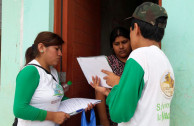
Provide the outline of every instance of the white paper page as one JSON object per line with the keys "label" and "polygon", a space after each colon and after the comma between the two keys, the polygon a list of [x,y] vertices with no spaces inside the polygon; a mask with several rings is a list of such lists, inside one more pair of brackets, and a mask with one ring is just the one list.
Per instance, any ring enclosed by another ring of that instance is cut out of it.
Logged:
{"label": "white paper page", "polygon": [[96,76],[100,77],[101,81],[101,86],[108,88],[113,88],[111,87],[105,83],[107,82],[102,78],[106,76],[107,75],[101,72],[102,69],[112,72],[112,70],[108,63],[108,62],[105,56],[96,56],[94,57],[81,57],[77,58],[79,64],[89,84],[90,84],[91,81],[92,83],[92,76]]}
{"label": "white paper page", "polygon": [[83,109],[83,110],[89,106],[87,105],[91,103],[93,104],[97,104],[101,102],[101,100],[92,99],[80,98],[73,98],[69,99],[62,101],[59,107],[58,111],[62,111],[71,115],[77,114],[78,113],[82,111],[76,112],[77,111]]}

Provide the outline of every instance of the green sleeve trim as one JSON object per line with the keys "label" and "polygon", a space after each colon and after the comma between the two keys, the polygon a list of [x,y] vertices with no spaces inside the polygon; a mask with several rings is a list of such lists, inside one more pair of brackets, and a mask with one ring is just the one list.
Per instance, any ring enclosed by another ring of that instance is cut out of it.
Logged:
{"label": "green sleeve trim", "polygon": [[37,120],[44,121],[45,120],[47,115],[47,111],[43,110],[41,111],[40,111],[36,119]]}
{"label": "green sleeve trim", "polygon": [[35,91],[38,86],[40,77],[38,71],[35,66],[26,66],[25,68],[20,71],[16,79],[16,85],[14,102],[13,111],[15,116],[19,118],[21,118],[27,120],[39,120],[41,121],[45,119],[46,113],[45,111],[34,107],[30,105],[29,105],[33,95]]}
{"label": "green sleeve trim", "polygon": [[138,102],[141,96],[142,91],[144,87],[144,71],[143,69],[134,59],[130,58],[126,63],[123,74],[122,75],[119,84],[113,87],[106,100],[106,103],[109,107],[109,111],[111,119],[114,122],[120,123],[123,122],[128,122],[133,116],[135,112],[137,105]]}

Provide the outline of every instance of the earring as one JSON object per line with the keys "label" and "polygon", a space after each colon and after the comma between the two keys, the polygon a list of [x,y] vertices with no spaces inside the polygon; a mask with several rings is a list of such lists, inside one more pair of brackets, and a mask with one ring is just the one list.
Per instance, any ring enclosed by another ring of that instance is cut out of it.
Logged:
{"label": "earring", "polygon": [[45,51],[42,50],[39,52],[43,53]]}

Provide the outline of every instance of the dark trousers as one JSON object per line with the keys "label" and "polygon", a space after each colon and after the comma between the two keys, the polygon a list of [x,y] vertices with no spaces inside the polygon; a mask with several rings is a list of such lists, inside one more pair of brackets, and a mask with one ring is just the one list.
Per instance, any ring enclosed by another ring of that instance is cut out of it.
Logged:
{"label": "dark trousers", "polygon": [[17,126],[18,120],[18,118],[15,118],[14,122],[12,126]]}

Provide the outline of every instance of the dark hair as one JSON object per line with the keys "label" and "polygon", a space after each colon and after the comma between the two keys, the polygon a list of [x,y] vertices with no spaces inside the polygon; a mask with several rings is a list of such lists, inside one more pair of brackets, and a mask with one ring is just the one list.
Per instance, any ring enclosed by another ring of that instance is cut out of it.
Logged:
{"label": "dark hair", "polygon": [[126,29],[122,27],[117,27],[113,29],[110,36],[110,45],[112,49],[113,47],[113,43],[118,36],[122,36],[126,38],[130,39],[129,35],[129,31]]}
{"label": "dark hair", "polygon": [[161,28],[157,27],[159,23],[167,23],[167,18],[165,17],[160,17],[156,19],[156,24],[154,26],[148,23],[135,18],[132,19],[131,23],[132,31],[134,28],[134,23],[137,23],[140,28],[141,33],[143,37],[148,39],[153,40],[157,42],[160,42],[162,39],[164,35],[164,28]]}
{"label": "dark hair", "polygon": [[26,64],[27,64],[39,55],[38,46],[39,43],[43,43],[45,47],[56,45],[62,45],[64,42],[61,37],[54,33],[45,31],[46,32],[40,32],[37,36],[35,40],[33,45],[26,50],[25,56],[26,60]]}

